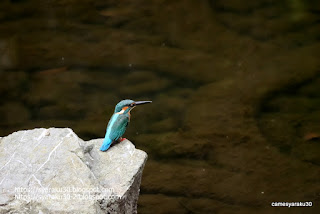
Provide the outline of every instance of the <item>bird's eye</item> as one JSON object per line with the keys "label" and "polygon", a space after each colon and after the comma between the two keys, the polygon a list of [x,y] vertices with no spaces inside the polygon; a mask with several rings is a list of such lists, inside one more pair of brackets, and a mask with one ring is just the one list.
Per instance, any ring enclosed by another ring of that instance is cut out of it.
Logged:
{"label": "bird's eye", "polygon": [[133,107],[135,105],[132,103],[128,106]]}

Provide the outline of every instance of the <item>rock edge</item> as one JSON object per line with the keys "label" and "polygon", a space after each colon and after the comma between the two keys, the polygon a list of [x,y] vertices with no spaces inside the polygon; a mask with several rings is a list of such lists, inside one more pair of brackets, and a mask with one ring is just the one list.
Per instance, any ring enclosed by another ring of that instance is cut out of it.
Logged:
{"label": "rock edge", "polygon": [[98,139],[87,141],[83,141],[69,128],[35,129],[15,132],[5,137],[0,138],[0,213],[137,213],[137,202],[139,194],[142,172],[147,159],[147,154],[143,151],[136,149],[130,141],[126,140],[113,146],[106,152],[98,151],[104,139]]}

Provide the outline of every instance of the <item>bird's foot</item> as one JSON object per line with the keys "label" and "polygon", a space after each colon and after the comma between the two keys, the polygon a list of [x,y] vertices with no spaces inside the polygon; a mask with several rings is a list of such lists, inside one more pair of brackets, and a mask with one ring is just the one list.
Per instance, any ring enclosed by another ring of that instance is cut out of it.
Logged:
{"label": "bird's foot", "polygon": [[120,137],[122,138],[119,138],[119,142],[121,142],[128,139],[124,138]]}

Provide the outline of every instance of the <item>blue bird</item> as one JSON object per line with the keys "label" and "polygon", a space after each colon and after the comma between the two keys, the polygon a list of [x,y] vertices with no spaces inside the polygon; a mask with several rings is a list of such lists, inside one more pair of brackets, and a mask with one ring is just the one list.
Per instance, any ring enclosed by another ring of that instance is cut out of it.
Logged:
{"label": "blue bird", "polygon": [[102,145],[100,148],[101,151],[105,151],[109,148],[112,143],[119,140],[122,141],[122,136],[125,132],[127,127],[130,120],[130,111],[135,107],[138,105],[150,103],[153,101],[135,101],[126,99],[121,101],[116,105],[114,113],[109,121],[106,131],[105,137]]}

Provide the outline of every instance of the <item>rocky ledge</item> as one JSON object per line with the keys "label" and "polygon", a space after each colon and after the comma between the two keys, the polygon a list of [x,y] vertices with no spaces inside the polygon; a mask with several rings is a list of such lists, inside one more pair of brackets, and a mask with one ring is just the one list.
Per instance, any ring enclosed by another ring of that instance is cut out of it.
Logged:
{"label": "rocky ledge", "polygon": [[89,141],[83,141],[70,128],[55,128],[45,129],[41,128],[27,131],[18,131],[0,139],[0,213],[124,213],[136,213],[142,172],[148,155],[143,151],[136,149],[130,141],[126,140],[113,146],[106,152],[100,152],[99,148],[102,143],[102,138]]}

